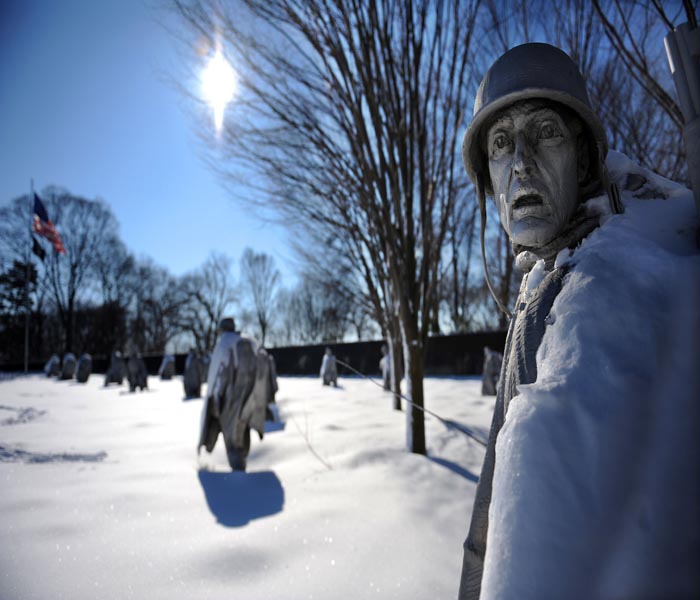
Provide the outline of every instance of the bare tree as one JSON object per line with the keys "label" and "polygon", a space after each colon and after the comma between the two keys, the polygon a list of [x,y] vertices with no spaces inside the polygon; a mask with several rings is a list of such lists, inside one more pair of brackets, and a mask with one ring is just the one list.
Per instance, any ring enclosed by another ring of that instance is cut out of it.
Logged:
{"label": "bare tree", "polygon": [[477,216],[478,204],[470,198],[471,202],[462,202],[457,205],[448,222],[446,270],[440,279],[440,301],[445,308],[444,312],[448,315],[451,331],[461,333],[473,330],[473,297],[477,290],[485,285],[482,279],[475,277],[474,270],[480,271],[480,265],[474,261],[478,256],[478,248],[475,253],[478,223]]}
{"label": "bare tree", "polygon": [[36,288],[37,280],[37,269],[33,263],[25,263],[15,258],[10,266],[0,271],[0,360],[13,361],[19,362],[22,358],[24,349],[25,321],[28,317],[28,313],[32,310],[33,302],[32,296]]}
{"label": "bare tree", "polygon": [[262,190],[265,202],[286,219],[315,224],[321,222],[350,232],[357,246],[357,259],[366,261],[375,273],[386,272],[388,286],[376,286],[377,293],[387,297],[392,309],[386,320],[398,315],[407,373],[407,392],[415,406],[408,413],[408,446],[412,452],[425,453],[423,378],[425,341],[435,314],[440,257],[445,241],[448,218],[466,182],[458,158],[458,131],[464,119],[471,62],[470,47],[479,0],[412,3],[392,0],[353,3],[285,0],[243,2],[267,35],[251,34],[248,19],[240,17],[241,4],[230,10],[220,9],[217,3],[199,2],[188,4],[175,0],[179,12],[196,33],[212,39],[219,30],[239,70],[243,98],[238,118],[228,122],[223,135],[227,156],[238,159],[271,183]]}
{"label": "bare tree", "polygon": [[87,324],[93,328],[89,336],[91,341],[90,352],[108,355],[114,350],[123,348],[126,344],[128,332],[128,312],[134,292],[134,274],[136,263],[133,255],[126,247],[122,240],[115,234],[105,236],[97,252],[94,269],[101,298],[100,304],[95,308],[92,321]]}
{"label": "bare tree", "polygon": [[663,44],[664,37],[675,25],[685,21],[686,15],[683,4],[694,5],[693,10],[698,11],[698,2],[672,3],[612,0],[605,2],[594,0],[593,5],[603,31],[611,47],[610,59],[616,63],[627,89],[620,96],[621,101],[610,108],[613,119],[606,120],[606,125],[618,118],[623,124],[623,131],[617,135],[622,138],[623,150],[664,175],[680,181],[688,182],[684,145],[677,142],[682,136],[684,122],[680,107],[676,99],[672,77],[669,70]]}
{"label": "bare tree", "polygon": [[30,235],[33,211],[33,199],[27,194],[14,199],[0,207],[0,245],[3,268],[8,268],[14,260],[26,261],[29,257],[31,242]]}
{"label": "bare tree", "polygon": [[347,297],[340,293],[336,282],[319,280],[302,275],[301,280],[293,290],[285,290],[280,296],[277,304],[281,324],[284,329],[287,343],[316,344],[326,342],[337,342],[343,340],[348,328],[350,307]]}
{"label": "bare tree", "polygon": [[163,353],[168,343],[180,330],[179,315],[184,299],[176,279],[165,269],[156,265],[150,258],[138,260],[133,276],[134,294],[132,299],[128,352],[139,351],[145,353]]}
{"label": "bare tree", "polygon": [[272,319],[275,302],[275,296],[279,283],[280,275],[274,264],[274,259],[265,253],[257,253],[246,247],[241,259],[241,282],[252,303],[257,321],[261,334],[261,345],[265,345],[266,336]]}
{"label": "bare tree", "polygon": [[181,279],[181,291],[184,296],[183,303],[180,309],[178,319],[179,325],[182,330],[191,334],[194,339],[198,353],[212,352],[215,343],[218,324],[225,314],[231,307],[236,298],[231,270],[232,262],[230,258],[222,254],[212,253],[200,269],[186,275]]}
{"label": "bare tree", "polygon": [[75,314],[78,301],[87,298],[93,283],[100,246],[106,236],[116,235],[118,224],[110,208],[102,200],[89,200],[72,194],[62,188],[52,187],[43,191],[43,198],[48,212],[61,235],[66,252],[65,256],[54,252],[47,257],[46,264],[47,276],[54,303],[63,328],[65,351],[75,351],[73,344],[75,329]]}
{"label": "bare tree", "polygon": [[135,259],[133,255],[127,248],[116,232],[109,235],[105,235],[96,252],[94,270],[101,293],[102,304],[109,304],[113,303],[122,306],[127,306],[132,290],[129,281],[135,267]]}

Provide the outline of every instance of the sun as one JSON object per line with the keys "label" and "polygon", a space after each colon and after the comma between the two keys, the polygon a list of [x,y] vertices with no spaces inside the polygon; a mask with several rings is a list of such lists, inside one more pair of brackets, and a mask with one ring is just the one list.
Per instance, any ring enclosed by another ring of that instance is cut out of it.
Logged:
{"label": "sun", "polygon": [[234,97],[237,87],[237,77],[235,71],[223,55],[219,47],[202,72],[201,77],[201,88],[204,99],[213,108],[215,125],[217,132],[222,130],[224,113],[226,106]]}

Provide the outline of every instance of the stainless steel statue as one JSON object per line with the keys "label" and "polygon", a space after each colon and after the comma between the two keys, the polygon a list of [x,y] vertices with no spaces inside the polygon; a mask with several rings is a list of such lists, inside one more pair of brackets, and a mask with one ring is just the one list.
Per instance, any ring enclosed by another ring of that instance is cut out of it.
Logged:
{"label": "stainless steel statue", "polygon": [[481,395],[497,395],[497,386],[501,368],[503,357],[501,353],[492,350],[488,347],[484,347],[484,357],[482,373],[482,382]]}
{"label": "stainless steel statue", "polygon": [[[694,567],[700,546],[698,503],[700,480],[698,441],[698,378],[685,355],[697,352],[699,335],[673,323],[674,310],[683,300],[663,290],[664,265],[675,265],[692,251],[691,234],[663,248],[654,232],[643,229],[650,221],[634,203],[644,202],[637,175],[655,198],[650,175],[611,174],[604,126],[592,108],[581,73],[569,56],[551,45],[534,43],[510,49],[491,66],[477,92],[473,117],[465,135],[462,152],[466,171],[476,188],[482,219],[481,249],[484,255],[485,197],[491,195],[524,277],[510,322],[489,439],[465,545],[459,599],[500,598],[681,597],[699,592],[700,577]],[[603,330],[596,323],[610,314],[633,323],[623,337]],[[650,253],[645,274],[625,269],[625,252]],[[671,353],[688,378],[681,384],[660,367]],[[658,419],[671,410],[685,415],[671,424]],[[698,321],[697,309],[688,309],[690,323]],[[657,302],[634,302],[653,295]]]}
{"label": "stainless steel statue", "polygon": [[147,377],[148,375],[144,359],[139,352],[131,354],[127,361],[127,380],[128,378],[130,392],[134,392],[137,388],[141,391],[148,389]]}
{"label": "stainless steel statue", "polygon": [[88,353],[83,353],[78,360],[76,371],[76,380],[80,383],[86,383],[91,373],[92,369],[92,356]]}
{"label": "stainless steel statue", "polygon": [[[256,430],[261,440],[264,436],[265,412],[268,396],[263,390],[255,392],[259,363],[263,361],[269,370],[267,355],[263,357],[254,341],[244,337],[235,330],[235,321],[231,318],[223,318],[219,326],[219,337],[210,361],[206,394],[202,410],[198,452],[204,446],[208,452],[212,452],[218,439],[219,433],[222,433],[229,463],[233,470],[245,471],[251,442],[251,429]],[[266,379],[261,376],[261,382]]]}
{"label": "stainless steel statue", "polygon": [[158,374],[161,380],[171,380],[175,374],[175,357],[171,354],[164,354],[161,364],[159,368]]}
{"label": "stainless steel statue", "polygon": [[186,358],[184,374],[183,375],[183,382],[186,398],[199,398],[201,395],[201,371],[201,360],[198,356],[194,348],[191,348]]}
{"label": "stainless steel statue", "polygon": [[391,391],[391,381],[392,369],[391,354],[387,345],[382,343],[381,350],[382,358],[380,359],[379,366],[382,376],[383,389],[386,391]]}
{"label": "stainless steel statue", "polygon": [[47,362],[44,367],[44,371],[47,377],[56,377],[60,375],[61,369],[61,362],[59,356],[53,353]]}
{"label": "stainless steel statue", "polygon": [[121,352],[117,350],[114,350],[111,355],[109,367],[105,375],[104,387],[105,387],[112,383],[120,385],[122,384],[125,374],[125,362]]}
{"label": "stainless steel statue", "polygon": [[337,360],[331,349],[327,347],[324,354],[320,370],[320,376],[322,380],[323,386],[332,385],[337,388]]}
{"label": "stainless steel statue", "polygon": [[64,380],[72,379],[74,375],[76,367],[76,359],[73,353],[68,352],[64,356],[59,377],[59,379]]}

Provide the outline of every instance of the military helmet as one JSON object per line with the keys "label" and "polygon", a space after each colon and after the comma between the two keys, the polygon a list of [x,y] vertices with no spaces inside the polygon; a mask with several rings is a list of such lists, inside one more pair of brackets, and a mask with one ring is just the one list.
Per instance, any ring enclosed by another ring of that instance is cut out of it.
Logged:
{"label": "military helmet", "polygon": [[[598,172],[604,163],[608,148],[603,124],[592,109],[583,78],[577,66],[565,52],[551,45],[542,43],[528,43],[513,48],[501,56],[486,73],[478,89],[474,105],[473,118],[466,131],[462,147],[463,163],[472,182],[477,185],[477,176],[481,176],[486,192],[492,194],[491,185],[486,157],[481,146],[481,131],[500,110],[518,101],[529,99],[545,99],[557,102],[573,110],[588,128],[596,147],[592,153],[596,158],[591,166]],[[603,173],[593,173],[599,177]]]}
{"label": "military helmet", "polygon": [[225,317],[220,320],[219,325],[219,331],[224,332],[235,332],[235,320],[231,317]]}

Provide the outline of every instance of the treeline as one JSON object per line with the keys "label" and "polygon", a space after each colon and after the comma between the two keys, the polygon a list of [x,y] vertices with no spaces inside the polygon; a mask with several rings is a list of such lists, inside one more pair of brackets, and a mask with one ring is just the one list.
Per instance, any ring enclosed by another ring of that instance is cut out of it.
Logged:
{"label": "treeline", "polygon": [[[222,254],[213,254],[197,269],[178,277],[146,256],[137,258],[119,237],[118,223],[109,206],[102,200],[88,200],[59,187],[48,187],[40,195],[62,239],[67,254],[56,254],[48,242],[30,232],[34,199],[27,195],[16,198],[0,209],[0,243],[3,251],[0,266],[0,362],[22,363],[24,357],[25,326],[28,322],[29,359],[42,360],[55,352],[107,356],[115,349],[146,354],[187,351],[192,346],[202,353],[211,351],[215,343],[217,322],[225,315],[235,315],[240,326],[264,344],[292,344],[342,340],[351,328],[356,338],[375,334],[366,315],[360,317],[332,287],[324,286],[301,275],[301,282],[293,289],[283,288],[272,257],[246,248],[240,260],[240,277],[234,278],[234,259]],[[41,246],[38,254],[32,251],[33,239]]]}

